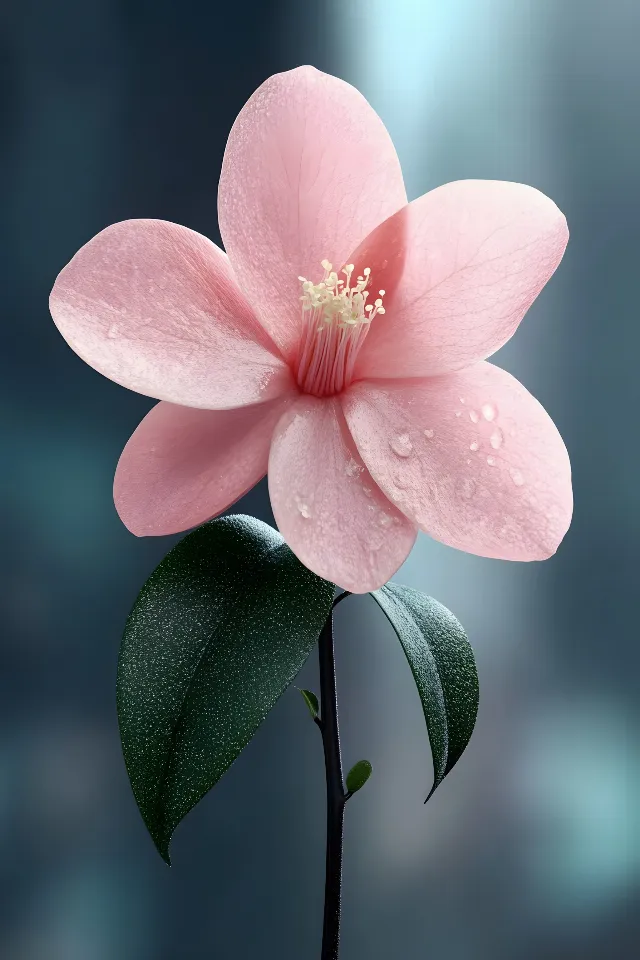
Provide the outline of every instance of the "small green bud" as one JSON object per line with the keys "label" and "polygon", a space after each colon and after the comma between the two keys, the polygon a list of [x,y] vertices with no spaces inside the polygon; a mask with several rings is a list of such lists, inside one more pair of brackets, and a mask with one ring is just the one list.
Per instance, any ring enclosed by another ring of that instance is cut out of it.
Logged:
{"label": "small green bud", "polygon": [[312,718],[314,720],[318,717],[319,711],[319,704],[317,696],[311,691],[303,689],[299,690],[306,703]]}
{"label": "small green bud", "polygon": [[371,775],[372,771],[372,766],[370,762],[366,760],[361,760],[354,765],[349,772],[346,779],[347,790],[349,794],[354,794],[363,787]]}

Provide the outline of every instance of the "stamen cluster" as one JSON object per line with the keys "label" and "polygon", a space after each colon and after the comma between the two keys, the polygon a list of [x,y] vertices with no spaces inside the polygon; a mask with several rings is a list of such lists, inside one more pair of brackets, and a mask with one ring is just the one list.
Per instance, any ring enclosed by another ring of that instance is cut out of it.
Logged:
{"label": "stamen cluster", "polygon": [[381,290],[373,304],[366,304],[371,291],[366,289],[370,281],[371,269],[367,266],[352,287],[353,264],[347,264],[341,271],[347,279],[340,279],[328,259],[321,262],[324,272],[323,278],[317,285],[303,277],[298,278],[302,284],[302,336],[297,365],[297,381],[303,391],[318,396],[326,396],[338,393],[350,383],[357,354],[367,334],[370,324],[374,317],[386,313],[381,299],[385,292]]}

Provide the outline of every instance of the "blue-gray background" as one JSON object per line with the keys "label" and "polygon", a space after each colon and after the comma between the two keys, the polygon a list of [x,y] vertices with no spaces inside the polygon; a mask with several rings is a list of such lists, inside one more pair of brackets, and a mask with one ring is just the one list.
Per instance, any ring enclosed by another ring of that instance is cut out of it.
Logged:
{"label": "blue-gray background", "polygon": [[[401,650],[370,600],[357,598],[339,608],[338,653],[345,759],[371,758],[375,777],[347,812],[343,960],[631,959],[637,955],[640,852],[640,757],[638,751],[638,476],[637,306],[640,269],[639,5],[630,0],[293,0],[181,3],[164,0],[5,0],[0,9],[0,414],[1,418],[0,955],[4,960],[172,960],[318,957],[321,919],[324,815],[321,746],[296,692],[287,692],[237,763],[177,832],[171,871],[158,858],[134,807],[120,753],[113,697],[119,634],[137,591],[172,541],[135,539],[120,525],[111,501],[111,479],[121,447],[152,402],[117,387],[84,365],[65,345],[49,319],[47,297],[55,275],[83,243],[110,222],[136,216],[175,220],[217,239],[216,183],[228,128],[247,97],[269,74],[308,62],[357,84],[382,116],[397,143],[411,199],[442,182],[472,176],[528,182],[552,196],[568,217],[572,237],[563,265],[498,360],[540,397],[565,437],[575,471],[575,521],[557,556],[545,564],[513,565],[466,556],[421,538],[398,578],[437,596],[463,620],[476,648],[483,689],[478,726],[467,755],[428,806],[429,754],[419,703]],[[263,484],[243,501],[241,510],[271,520]],[[303,678],[315,685],[315,663],[308,664]]]}

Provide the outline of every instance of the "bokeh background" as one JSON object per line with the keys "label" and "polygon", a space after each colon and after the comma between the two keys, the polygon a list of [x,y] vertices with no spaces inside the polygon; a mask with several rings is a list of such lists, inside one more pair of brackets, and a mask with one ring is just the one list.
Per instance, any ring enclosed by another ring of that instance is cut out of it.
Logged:
{"label": "bokeh background", "polygon": [[[358,85],[384,119],[397,144],[411,199],[444,181],[473,177],[530,182],[554,198],[567,215],[573,237],[560,269],[498,359],[542,401],[560,428],[571,454],[575,480],[575,522],[555,558],[543,564],[510,564],[465,556],[422,537],[397,579],[434,594],[462,619],[476,648],[483,692],[478,725],[468,753],[426,808],[431,763],[419,702],[401,649],[372,600],[353,598],[338,609],[338,662],[345,763],[369,756],[375,775],[347,814],[343,960],[626,960],[638,956],[640,843],[638,565],[638,287],[640,272],[640,58],[640,6],[632,0],[242,0],[229,4],[164,0],[4,0],[0,7],[0,399],[2,468],[0,580],[0,957],[4,960],[294,960],[319,956],[324,854],[323,770],[319,739],[295,690],[285,694],[238,762],[177,831],[171,871],[158,858],[136,811],[120,753],[113,692],[120,632],[138,590],[172,540],[137,540],[122,527],[111,504],[111,479],[121,448],[152,402],[114,385],[86,366],[66,347],[49,318],[47,297],[56,274],[82,244],[110,222],[139,216],[174,220],[219,240],[216,218],[217,179],[228,129],[244,101],[268,75],[307,62]],[[244,499],[239,509],[273,522],[264,483]],[[307,664],[302,680],[315,685],[315,663]]]}

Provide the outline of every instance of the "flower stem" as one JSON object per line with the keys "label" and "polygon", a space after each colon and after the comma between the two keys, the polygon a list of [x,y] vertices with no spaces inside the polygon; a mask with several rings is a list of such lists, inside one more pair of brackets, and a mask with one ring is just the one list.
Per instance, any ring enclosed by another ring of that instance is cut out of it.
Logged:
{"label": "flower stem", "polygon": [[321,719],[318,724],[322,733],[326,774],[327,804],[326,866],[323,934],[321,960],[338,960],[339,951],[343,834],[344,810],[346,799],[342,771],[338,719],[333,630],[333,610],[325,623],[319,639],[320,695]]}

